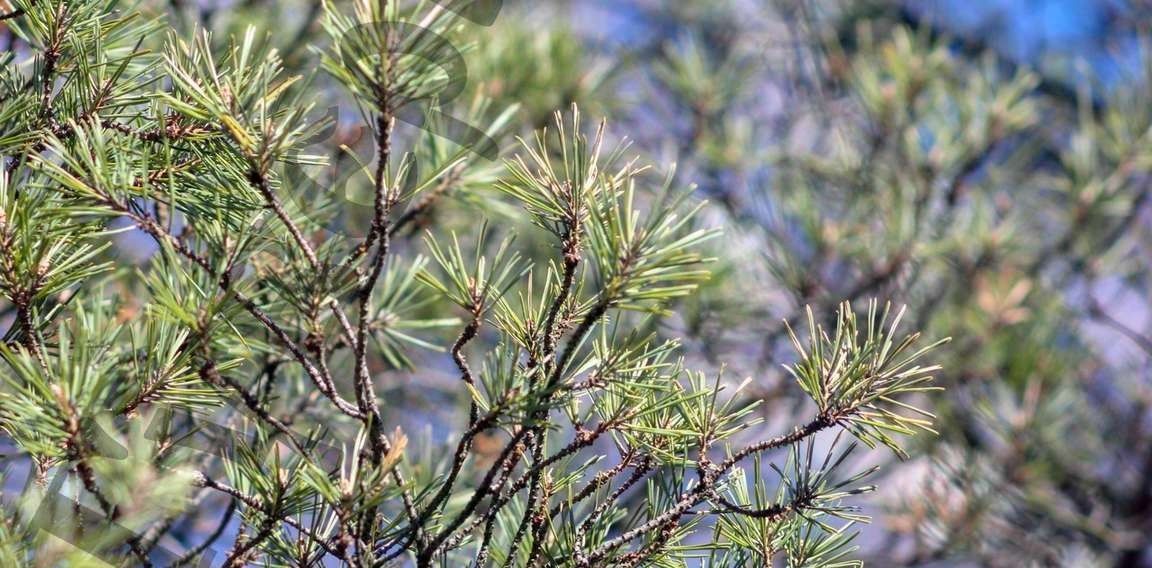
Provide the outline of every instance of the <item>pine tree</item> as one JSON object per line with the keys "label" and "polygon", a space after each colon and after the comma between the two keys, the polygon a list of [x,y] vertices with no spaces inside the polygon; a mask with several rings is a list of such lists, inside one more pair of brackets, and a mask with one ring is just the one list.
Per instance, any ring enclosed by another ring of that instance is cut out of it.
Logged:
{"label": "pine tree", "polygon": [[877,566],[1147,566],[1152,558],[1152,456],[1149,427],[1148,364],[1151,353],[1149,132],[1152,125],[1152,71],[1148,47],[1151,14],[1143,2],[1084,2],[1080,13],[1058,3],[949,3],[890,0],[720,3],[628,1],[635,39],[604,57],[623,62],[622,78],[646,77],[645,109],[613,116],[642,138],[637,147],[667,148],[672,133],[681,172],[720,208],[708,211],[725,226],[725,243],[705,290],[682,304],[678,325],[688,357],[756,377],[747,396],[767,400],[771,420],[795,420],[806,412],[779,363],[790,358],[788,326],[805,321],[807,307],[826,317],[839,302],[877,297],[905,303],[924,335],[957,339],[938,355],[944,392],[931,399],[939,436],[916,437],[907,462],[880,462],[887,479],[866,502],[878,519],[859,540],[859,557]]}
{"label": "pine tree", "polygon": [[[857,503],[875,470],[852,459],[859,443],[905,456],[902,437],[932,431],[930,344],[901,329],[905,311],[868,299],[820,307],[783,326],[795,353],[785,368],[809,403],[806,416],[770,435],[755,427],[772,407],[719,366],[695,369],[668,323],[686,317],[715,270],[720,231],[672,166],[649,165],[618,133],[570,105],[606,74],[582,69],[565,36],[548,37],[532,49],[582,75],[566,92],[564,75],[498,92],[511,51],[475,45],[501,3],[373,1],[310,3],[310,16],[285,46],[265,29],[202,17],[110,0],[16,0],[3,18],[11,38],[0,78],[0,281],[6,329],[0,352],[0,413],[6,468],[0,563],[7,565],[400,565],[751,566],[784,558],[789,566],[855,566],[855,525],[868,520]],[[450,412],[424,412],[410,401],[439,376],[450,376]],[[468,57],[487,60],[478,86],[463,79]],[[539,92],[557,96],[526,99],[523,112],[509,98]],[[360,127],[341,112],[358,109]]]}

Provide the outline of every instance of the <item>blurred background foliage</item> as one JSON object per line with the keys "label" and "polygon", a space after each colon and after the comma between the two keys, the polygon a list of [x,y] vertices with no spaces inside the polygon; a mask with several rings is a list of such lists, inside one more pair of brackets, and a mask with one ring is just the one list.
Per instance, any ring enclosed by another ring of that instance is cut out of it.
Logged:
{"label": "blurred background foliage", "polygon": [[906,303],[926,336],[955,338],[943,360],[946,394],[932,400],[941,435],[918,439],[920,456],[891,471],[873,505],[880,516],[861,543],[875,565],[1132,566],[1152,564],[1152,449],[1148,409],[1152,324],[1149,147],[1152,65],[1147,52],[1152,6],[1139,2],[685,2],[636,2],[612,25],[591,25],[586,40],[616,62],[618,109],[645,149],[680,162],[679,177],[696,182],[726,233],[716,252],[726,267],[682,320],[662,323],[694,338],[689,344],[701,361],[726,363],[736,376],[752,376],[757,396],[776,401],[759,407],[771,425],[797,396],[778,368],[787,342],[783,321],[796,324],[806,303],[824,313],[839,300],[878,297]]}
{"label": "blurred background foliage", "polygon": [[[723,236],[704,245],[719,262],[703,293],[680,304],[674,317],[653,316],[632,323],[685,342],[691,369],[720,369],[736,381],[752,377],[743,395],[759,399],[766,430],[796,423],[812,406],[782,366],[794,362],[787,327],[803,323],[805,304],[831,319],[839,302],[878,298],[908,305],[908,316],[927,338],[954,337],[938,354],[944,391],[921,403],[936,412],[938,436],[916,437],[910,459],[882,470],[886,480],[864,509],[876,518],[858,541],[864,559],[876,566],[1152,566],[1152,281],[1152,174],[1152,60],[1149,56],[1152,5],[1138,0],[940,1],[698,0],[549,1],[505,2],[493,25],[464,25],[451,33],[467,64],[468,79],[460,96],[439,102],[446,114],[472,125],[500,124],[500,111],[515,104],[523,131],[491,130],[502,152],[514,149],[514,138],[548,122],[553,111],[577,102],[586,116],[607,117],[650,162],[676,162],[675,183],[692,184],[707,203],[697,224],[724,228]],[[287,71],[312,76],[323,44],[319,1],[141,1],[142,18],[164,15],[176,30],[211,27],[216,48],[254,23],[279,50]],[[412,431],[461,424],[468,402],[446,354],[432,349],[400,351],[382,344],[373,369],[388,375],[380,395],[419,413],[387,417]],[[397,247],[422,247],[423,226],[469,227],[479,206],[511,226],[529,226],[513,209],[501,209],[492,184],[501,166],[471,155],[465,177],[421,197],[435,200],[398,238]],[[372,153],[355,101],[333,86],[330,101],[332,127],[315,136],[308,151],[330,156],[331,168],[300,166],[319,184],[347,182],[353,201],[363,180],[337,180],[340,164]],[[418,167],[449,163],[442,142],[402,123],[401,136],[419,142]],[[126,232],[108,258],[146,262],[154,252],[145,238]],[[428,303],[394,319],[435,330],[444,305]],[[162,288],[123,269],[121,297]],[[520,243],[546,258],[545,238],[527,229]],[[160,26],[142,47],[160,50],[165,35]],[[398,372],[406,357],[419,358],[418,373]],[[334,216],[326,224],[335,233],[355,224]],[[14,44],[5,30],[0,47]],[[869,453],[863,460],[895,459]]]}

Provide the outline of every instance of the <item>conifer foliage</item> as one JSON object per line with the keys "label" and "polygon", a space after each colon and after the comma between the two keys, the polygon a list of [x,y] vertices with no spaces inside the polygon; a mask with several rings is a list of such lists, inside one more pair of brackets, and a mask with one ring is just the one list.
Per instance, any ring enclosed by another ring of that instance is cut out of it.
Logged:
{"label": "conifer foliage", "polygon": [[[456,60],[469,43],[477,9],[452,3],[361,0],[316,4],[320,31],[291,53],[273,47],[264,30],[185,30],[144,6],[110,0],[15,0],[2,17],[16,47],[0,57],[0,309],[0,411],[5,467],[0,565],[39,565],[246,566],[517,566],[762,565],[783,559],[791,566],[852,566],[858,495],[870,491],[869,469],[856,466],[854,439],[903,454],[901,437],[931,430],[932,414],[917,406],[932,397],[930,348],[900,328],[901,314],[876,301],[809,316],[788,370],[812,403],[808,421],[785,426],[778,437],[759,438],[757,404],[721,368],[692,369],[662,326],[708,277],[718,229],[702,219],[690,188],[680,188],[666,165],[646,165],[612,129],[567,106],[544,127],[464,87]],[[457,420],[424,431],[403,393],[435,374],[449,374],[461,407]],[[322,112],[332,99],[361,112],[366,154],[346,145],[333,156],[314,148],[351,120]],[[447,197],[468,205],[465,216],[436,215]]]}

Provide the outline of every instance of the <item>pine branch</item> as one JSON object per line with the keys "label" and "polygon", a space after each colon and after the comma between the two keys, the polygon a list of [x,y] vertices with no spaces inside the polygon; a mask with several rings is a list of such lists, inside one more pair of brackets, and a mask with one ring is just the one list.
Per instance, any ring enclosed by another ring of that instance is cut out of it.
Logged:
{"label": "pine branch", "polygon": [[21,16],[25,14],[25,10],[22,8],[18,8],[6,13],[0,14],[0,21],[16,18]]}
{"label": "pine branch", "polygon": [[319,536],[310,528],[290,516],[277,512],[275,505],[271,508],[267,507],[258,499],[242,492],[233,487],[215,480],[200,472],[194,472],[194,484],[199,487],[208,488],[230,496],[237,501],[260,513],[269,519],[274,519],[287,525],[298,531],[306,537],[313,543],[321,547],[329,554],[339,558],[344,557],[327,540]]}
{"label": "pine branch", "polygon": [[315,251],[312,246],[304,236],[293,220],[289,216],[278,198],[273,191],[265,174],[258,169],[254,162],[248,173],[248,179],[252,186],[257,189],[264,198],[268,207],[272,209],[277,217],[289,232],[297,246],[303,253],[308,261],[310,266],[313,270],[320,271],[321,267]]}
{"label": "pine branch", "polygon": [[215,528],[201,543],[189,550],[183,555],[175,560],[170,566],[172,568],[178,568],[195,562],[197,558],[221,538],[229,524],[236,510],[238,501],[235,499],[229,499],[225,510]]}

